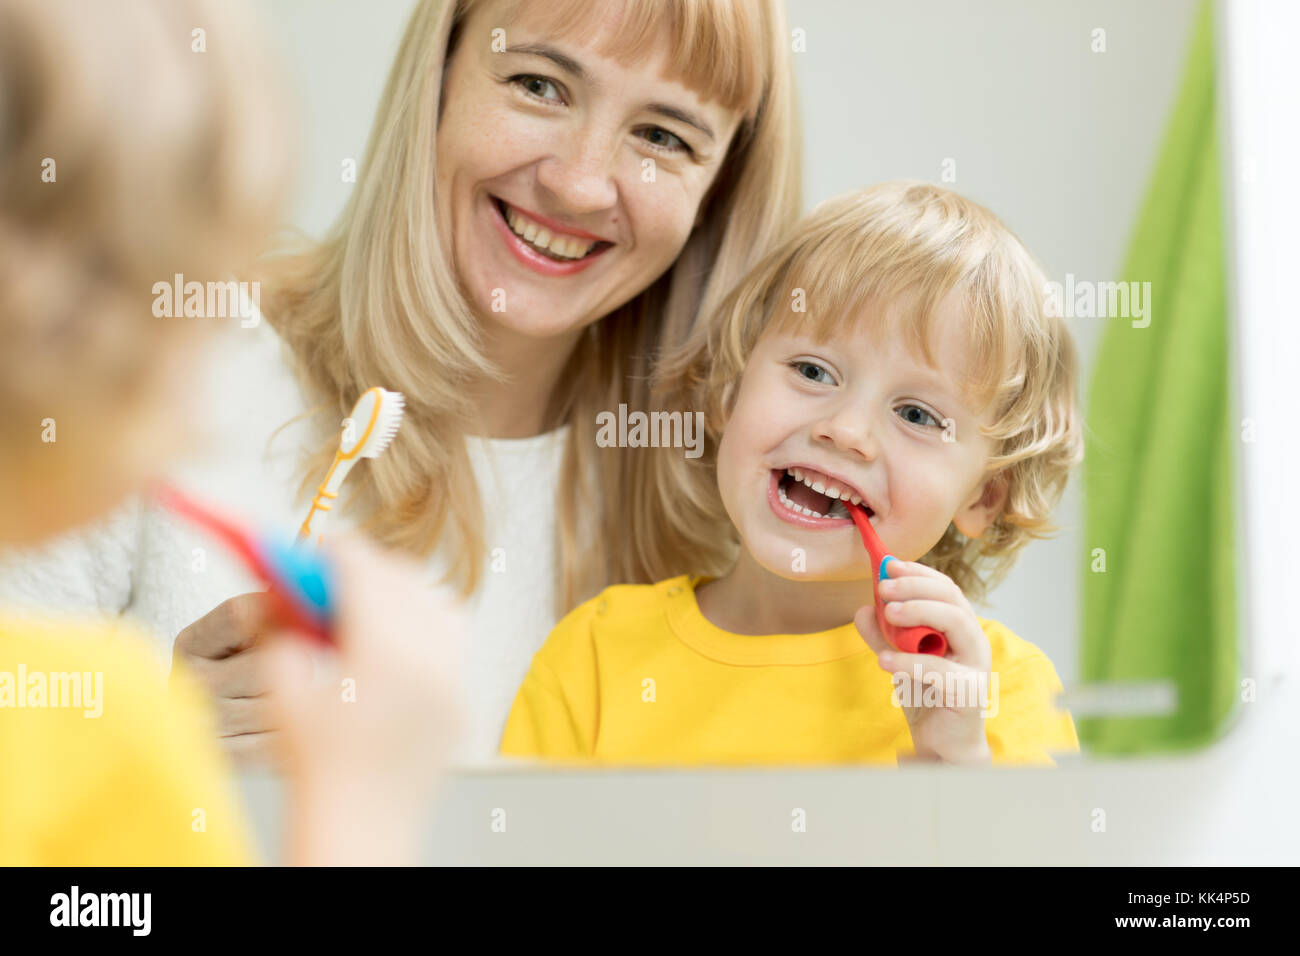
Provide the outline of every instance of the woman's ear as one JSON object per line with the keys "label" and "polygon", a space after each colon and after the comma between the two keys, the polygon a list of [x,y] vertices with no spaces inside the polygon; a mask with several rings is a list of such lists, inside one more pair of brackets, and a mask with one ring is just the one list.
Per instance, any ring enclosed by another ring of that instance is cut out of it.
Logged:
{"label": "woman's ear", "polygon": [[1004,473],[998,473],[985,480],[972,497],[953,518],[953,523],[964,536],[972,539],[980,537],[1002,512],[1008,496],[1008,482]]}

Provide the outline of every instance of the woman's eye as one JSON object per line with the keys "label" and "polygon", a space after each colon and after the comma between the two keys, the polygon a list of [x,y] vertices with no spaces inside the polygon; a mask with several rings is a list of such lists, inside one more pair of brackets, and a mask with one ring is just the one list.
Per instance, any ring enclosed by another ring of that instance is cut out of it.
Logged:
{"label": "woman's eye", "polygon": [[[555,82],[541,75],[520,74],[509,77],[509,82],[519,87],[530,97],[549,103],[564,103]],[[637,132],[650,146],[658,151],[671,154],[682,153],[695,154],[691,146],[675,134],[661,127],[649,127]],[[554,92],[555,96],[545,95],[548,88]]]}
{"label": "woman's eye", "polygon": [[659,127],[650,127],[642,131],[643,137],[653,146],[667,152],[693,152],[688,144],[679,137],[669,131]]}
{"label": "woman's eye", "polygon": [[923,426],[932,425],[937,426],[941,424],[929,411],[917,405],[905,405],[900,408],[899,411],[903,418],[910,423]]}
{"label": "woman's eye", "polygon": [[797,361],[789,364],[803,378],[820,383],[824,382],[819,376],[826,376],[825,384],[836,384],[828,371],[817,363],[805,361]]}
{"label": "woman's eye", "polygon": [[527,93],[535,98],[550,102],[563,102],[557,97],[553,98],[542,95],[547,87],[558,92],[554,82],[544,77],[536,75],[517,75],[510,78],[510,82],[517,84]]}

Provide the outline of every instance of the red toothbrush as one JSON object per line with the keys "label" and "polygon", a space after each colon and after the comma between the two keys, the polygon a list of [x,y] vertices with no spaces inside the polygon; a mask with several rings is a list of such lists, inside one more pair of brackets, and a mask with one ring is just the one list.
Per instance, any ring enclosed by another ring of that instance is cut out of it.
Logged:
{"label": "red toothbrush", "polygon": [[297,549],[265,535],[255,534],[211,508],[196,501],[166,482],[156,482],[152,490],[155,498],[170,510],[206,529],[230,548],[267,587],[272,619],[328,646],[333,644],[332,629],[334,608],[331,599],[333,584],[329,565],[321,558],[303,549]]}
{"label": "red toothbrush", "polygon": [[930,627],[920,626],[901,628],[887,622],[884,616],[884,605],[878,591],[879,581],[888,578],[886,567],[887,560],[898,560],[888,553],[870,523],[865,511],[861,506],[845,502],[848,511],[859,531],[872,562],[873,570],[872,580],[876,618],[881,632],[894,647],[906,653],[932,654],[938,656],[947,655],[948,643],[944,634]]}

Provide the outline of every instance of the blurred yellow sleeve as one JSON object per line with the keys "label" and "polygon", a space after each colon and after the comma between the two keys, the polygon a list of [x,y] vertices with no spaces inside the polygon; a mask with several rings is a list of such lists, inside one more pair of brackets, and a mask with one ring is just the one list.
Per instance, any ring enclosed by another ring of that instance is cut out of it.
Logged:
{"label": "blurred yellow sleeve", "polygon": [[206,697],[187,674],[178,674],[169,693],[165,675],[149,654],[145,637],[126,625],[110,627],[77,621],[35,624],[0,618],[0,752],[5,755],[6,772],[0,782],[0,864],[55,866],[141,865],[245,865],[259,862],[233,782],[214,735],[214,723]]}

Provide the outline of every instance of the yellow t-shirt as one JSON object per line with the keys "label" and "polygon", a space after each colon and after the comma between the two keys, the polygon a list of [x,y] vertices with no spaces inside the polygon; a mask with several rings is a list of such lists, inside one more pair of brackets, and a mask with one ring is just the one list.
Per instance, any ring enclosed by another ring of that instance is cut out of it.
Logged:
{"label": "yellow t-shirt", "polygon": [[198,687],[183,673],[170,686],[147,650],[144,635],[124,625],[114,628],[78,620],[39,623],[0,614],[0,865],[81,866],[120,865],[243,865],[257,862],[242,809],[215,741],[209,709]]}
{"label": "yellow t-shirt", "polygon": [[[894,685],[852,623],[827,631],[798,635],[736,635],[714,626],[700,611],[693,588],[705,579],[682,576],[651,585],[615,585],[573,610],[558,624],[534,658],[508,717],[501,746],[502,755],[544,757],[565,762],[642,764],[831,763],[896,763],[899,756],[915,753],[903,711],[893,703]],[[1052,709],[1051,694],[1063,688],[1048,656],[995,621],[979,619],[991,646],[996,686],[989,680],[985,729],[994,763],[1056,765],[1048,754],[1080,749],[1073,724],[1067,712]]]}

